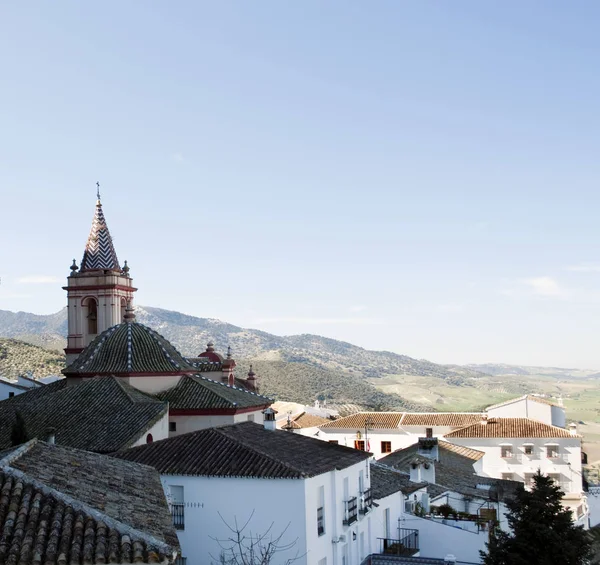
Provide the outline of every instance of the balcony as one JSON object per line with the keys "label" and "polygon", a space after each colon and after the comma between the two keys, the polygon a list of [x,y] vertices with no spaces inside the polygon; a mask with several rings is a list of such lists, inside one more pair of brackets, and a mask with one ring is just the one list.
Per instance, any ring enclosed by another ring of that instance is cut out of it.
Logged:
{"label": "balcony", "polygon": [[569,454],[565,452],[550,452],[546,454],[547,458],[548,459],[554,463],[568,463],[569,458]]}
{"label": "balcony", "polygon": [[410,557],[416,555],[419,551],[419,534],[418,530],[414,529],[399,528],[399,539],[394,539],[378,538],[380,543],[380,554],[387,555],[394,555]]}
{"label": "balcony", "polygon": [[359,512],[363,515],[368,513],[372,506],[372,496],[371,489],[367,489],[361,494],[360,501],[360,505]]}
{"label": "balcony", "polygon": [[173,524],[176,530],[185,530],[185,518],[184,520],[185,512],[184,514],[185,504],[183,503],[172,503],[171,506],[171,512]]}
{"label": "balcony", "polygon": [[358,512],[357,497],[353,497],[348,500],[344,502],[344,514],[343,525],[349,525],[357,521],[358,517]]}

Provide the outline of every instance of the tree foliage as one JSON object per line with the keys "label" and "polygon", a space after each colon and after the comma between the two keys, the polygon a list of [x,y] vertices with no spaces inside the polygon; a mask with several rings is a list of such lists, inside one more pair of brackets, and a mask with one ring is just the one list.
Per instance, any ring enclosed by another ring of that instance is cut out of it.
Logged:
{"label": "tree foliage", "polygon": [[534,477],[534,483],[530,492],[524,489],[519,490],[515,498],[507,503],[509,511],[507,516],[511,533],[496,530],[491,532],[486,552],[481,552],[484,565],[584,565],[590,552],[590,540],[583,527],[573,525],[571,510],[562,507],[561,502],[563,494],[551,478],[544,476],[539,471]]}
{"label": "tree foliage", "polygon": [[23,419],[22,415],[17,411],[15,420],[12,426],[11,435],[11,446],[18,446],[30,440],[29,436],[24,418]]}

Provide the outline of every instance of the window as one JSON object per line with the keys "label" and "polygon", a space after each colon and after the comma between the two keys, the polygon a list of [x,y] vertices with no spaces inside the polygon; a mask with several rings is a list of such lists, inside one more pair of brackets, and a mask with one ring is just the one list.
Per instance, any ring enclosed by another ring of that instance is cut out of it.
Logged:
{"label": "window", "polygon": [[550,446],[546,446],[546,451],[548,459],[549,458],[558,458],[559,456],[559,447],[556,445],[548,445]]}
{"label": "window", "polygon": [[97,304],[95,300],[90,298],[87,302],[87,310],[88,330],[88,334],[93,335],[97,334],[98,327],[97,322]]}
{"label": "window", "polygon": [[381,441],[381,452],[384,453],[390,453],[392,452],[391,445],[391,441]]}
{"label": "window", "polygon": [[365,451],[365,444],[364,440],[355,440],[354,443],[354,447],[355,449]]}
{"label": "window", "polygon": [[171,514],[174,528],[177,530],[185,530],[185,516],[184,511],[185,507],[184,500],[184,486],[170,485],[169,489],[172,501],[170,503]]}
{"label": "window", "polygon": [[560,473],[548,473],[548,475],[547,476],[553,480],[556,484],[556,485],[560,485]]}
{"label": "window", "polygon": [[8,394],[8,398],[13,398],[15,395],[15,393],[13,392],[9,392]]}
{"label": "window", "polygon": [[170,432],[174,432],[177,431],[177,423],[173,421],[169,422],[169,430]]}
{"label": "window", "polygon": [[533,450],[534,445],[528,444],[524,446],[524,454],[530,456],[533,455],[534,448]]}
{"label": "window", "polygon": [[352,497],[345,501],[344,502],[344,514],[343,525],[349,525],[357,521],[358,517],[358,510],[357,497]]}
{"label": "window", "polygon": [[426,428],[426,438],[433,438],[433,428]]}
{"label": "window", "polygon": [[321,536],[325,534],[324,508],[323,507],[319,507],[318,509],[317,507],[317,530],[318,536]]}
{"label": "window", "polygon": [[337,440],[329,440],[329,443],[335,444],[339,444],[339,441]]}
{"label": "window", "polygon": [[500,477],[504,480],[514,480],[514,474],[512,473],[502,473]]}
{"label": "window", "polygon": [[153,437],[151,433],[148,433],[146,439],[146,443],[148,444],[153,442]]}
{"label": "window", "polygon": [[249,416],[248,414],[247,420],[250,422],[254,422],[255,420],[255,416],[254,414],[250,414]]}
{"label": "window", "polygon": [[511,458],[513,457],[512,446],[501,446],[501,457],[504,458]]}

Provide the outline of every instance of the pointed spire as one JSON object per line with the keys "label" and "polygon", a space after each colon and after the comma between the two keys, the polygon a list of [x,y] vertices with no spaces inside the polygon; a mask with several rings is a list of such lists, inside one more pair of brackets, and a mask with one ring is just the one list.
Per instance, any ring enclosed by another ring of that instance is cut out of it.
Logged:
{"label": "pointed spire", "polygon": [[113,244],[104,216],[100,199],[99,184],[97,182],[97,201],[91,230],[86,245],[80,268],[80,272],[92,270],[116,270],[121,271],[116,253]]}

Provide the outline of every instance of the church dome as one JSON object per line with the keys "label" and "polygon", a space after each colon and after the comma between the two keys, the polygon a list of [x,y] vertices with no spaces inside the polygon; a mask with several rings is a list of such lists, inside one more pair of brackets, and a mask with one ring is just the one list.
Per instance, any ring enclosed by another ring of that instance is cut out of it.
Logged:
{"label": "church dome", "polygon": [[67,376],[126,375],[169,375],[192,374],[198,372],[177,350],[168,340],[149,327],[133,321],[125,321],[106,330],[95,338],[82,352],[73,363],[62,372]]}

